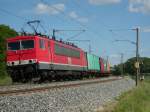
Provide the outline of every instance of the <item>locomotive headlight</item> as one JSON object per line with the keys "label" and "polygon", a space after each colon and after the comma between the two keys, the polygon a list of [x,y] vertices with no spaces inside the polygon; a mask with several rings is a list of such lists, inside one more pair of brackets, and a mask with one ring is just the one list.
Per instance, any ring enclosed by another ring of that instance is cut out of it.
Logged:
{"label": "locomotive headlight", "polygon": [[16,63],[12,62],[12,66],[13,65]]}
{"label": "locomotive headlight", "polygon": [[28,61],[30,62],[28,63],[36,63],[36,59],[32,59]]}
{"label": "locomotive headlight", "polygon": [[29,63],[32,63],[32,60],[29,60]]}

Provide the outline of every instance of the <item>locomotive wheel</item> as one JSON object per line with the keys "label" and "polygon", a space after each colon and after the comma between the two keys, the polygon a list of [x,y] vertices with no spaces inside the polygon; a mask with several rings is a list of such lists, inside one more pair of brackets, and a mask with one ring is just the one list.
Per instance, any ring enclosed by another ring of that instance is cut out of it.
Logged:
{"label": "locomotive wheel", "polygon": [[48,81],[51,82],[54,78],[53,72],[49,71],[48,74]]}
{"label": "locomotive wheel", "polygon": [[19,75],[19,71],[16,70],[12,72],[10,76],[11,76],[13,82],[17,82],[21,81]]}
{"label": "locomotive wheel", "polygon": [[41,71],[39,75],[40,75],[40,78],[39,83],[41,83],[47,80],[48,76],[48,72],[44,71]]}
{"label": "locomotive wheel", "polygon": [[26,66],[28,67],[24,68],[24,76],[23,74],[24,78],[24,82],[34,83],[35,82],[38,80],[38,75],[35,71],[35,68],[32,66]]}

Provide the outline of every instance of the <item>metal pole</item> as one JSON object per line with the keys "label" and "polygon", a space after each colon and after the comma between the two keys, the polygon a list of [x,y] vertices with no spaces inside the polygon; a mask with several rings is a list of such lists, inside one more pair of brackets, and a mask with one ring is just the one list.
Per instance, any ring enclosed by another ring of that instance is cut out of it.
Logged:
{"label": "metal pole", "polygon": [[109,56],[107,56],[107,70],[108,68],[108,64]]}
{"label": "metal pole", "polygon": [[89,41],[89,53],[91,53],[91,46]]}
{"label": "metal pole", "polygon": [[53,31],[52,39],[55,40],[55,34],[56,30],[54,28]]}
{"label": "metal pole", "polygon": [[138,66],[137,65],[136,72],[136,87],[138,85],[139,73],[139,28],[136,28],[136,35],[137,33],[136,37],[137,35],[136,40],[136,62]]}
{"label": "metal pole", "polygon": [[124,67],[123,62],[123,53],[121,53],[121,75],[123,76],[124,71],[123,70]]}

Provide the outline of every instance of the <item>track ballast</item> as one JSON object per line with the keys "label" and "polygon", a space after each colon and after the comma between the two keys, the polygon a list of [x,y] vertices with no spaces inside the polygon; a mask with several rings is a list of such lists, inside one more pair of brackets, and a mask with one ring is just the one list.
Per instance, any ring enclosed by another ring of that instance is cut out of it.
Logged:
{"label": "track ballast", "polygon": [[[30,85],[28,84],[27,83],[25,88],[24,85],[16,85],[16,89],[14,84],[12,89],[12,86],[8,87],[7,85],[7,89],[3,89],[6,87],[1,87],[0,92],[0,96],[9,96],[13,95],[26,94],[40,92],[47,91],[51,89],[55,89],[68,88],[81,86],[92,85],[90,84],[104,83],[108,82],[122,79],[122,77],[107,77],[109,78],[95,79],[90,79],[78,81],[72,81],[53,83],[40,85],[32,84]],[[30,87],[27,87],[28,86]]]}

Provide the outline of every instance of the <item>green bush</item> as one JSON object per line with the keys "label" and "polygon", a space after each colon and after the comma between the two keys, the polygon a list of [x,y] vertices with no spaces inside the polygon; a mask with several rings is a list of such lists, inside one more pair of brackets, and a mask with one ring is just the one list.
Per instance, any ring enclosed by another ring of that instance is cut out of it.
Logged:
{"label": "green bush", "polygon": [[6,71],[6,65],[5,61],[6,55],[5,56],[6,52],[6,39],[9,38],[17,36],[19,34],[17,32],[8,26],[4,25],[0,25],[0,85],[8,84],[11,83],[11,80]]}

